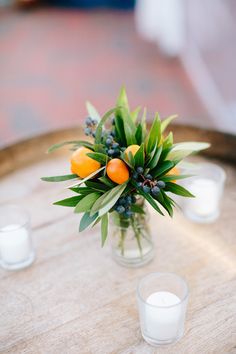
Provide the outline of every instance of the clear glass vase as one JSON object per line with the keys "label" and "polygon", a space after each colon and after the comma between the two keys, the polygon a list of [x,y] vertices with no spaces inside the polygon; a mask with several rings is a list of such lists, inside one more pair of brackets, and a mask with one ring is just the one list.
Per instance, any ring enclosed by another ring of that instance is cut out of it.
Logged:
{"label": "clear glass vase", "polygon": [[139,206],[141,206],[143,213],[134,213],[130,218],[126,218],[115,211],[112,213],[111,224],[112,236],[111,240],[112,248],[112,255],[116,262],[121,265],[129,267],[138,267],[143,265],[147,263],[153,259],[154,253],[154,248],[149,228],[149,214],[147,209],[145,206],[144,201],[140,199],[138,202]]}

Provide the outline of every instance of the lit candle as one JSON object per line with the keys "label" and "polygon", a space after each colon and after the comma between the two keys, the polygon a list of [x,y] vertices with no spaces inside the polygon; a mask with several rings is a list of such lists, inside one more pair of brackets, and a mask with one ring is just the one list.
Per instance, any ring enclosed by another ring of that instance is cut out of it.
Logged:
{"label": "lit candle", "polygon": [[179,304],[181,301],[179,297],[172,293],[167,291],[159,291],[151,294],[146,300],[147,304],[154,305],[152,306],[146,306],[145,323],[146,321],[146,333],[149,337],[159,341],[163,341],[170,340],[178,336],[178,333],[180,324],[179,324],[181,317],[181,308],[178,306],[172,306]]}
{"label": "lit candle", "polygon": [[29,235],[27,229],[17,224],[11,224],[1,228],[0,233],[0,252],[2,261],[8,264],[13,264],[25,261],[29,258],[31,251],[31,245]]}
{"label": "lit candle", "polygon": [[188,198],[186,206],[190,212],[203,217],[207,217],[218,213],[218,207],[220,195],[219,194],[219,189],[217,183],[213,179],[207,178],[196,178],[188,185],[188,189],[196,198]]}

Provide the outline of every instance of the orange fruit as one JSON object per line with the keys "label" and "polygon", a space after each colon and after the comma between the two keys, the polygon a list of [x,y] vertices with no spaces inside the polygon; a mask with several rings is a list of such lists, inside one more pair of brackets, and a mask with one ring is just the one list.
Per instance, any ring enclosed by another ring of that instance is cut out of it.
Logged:
{"label": "orange fruit", "polygon": [[100,163],[87,156],[87,153],[93,152],[93,151],[85,147],[81,147],[74,151],[71,157],[71,169],[72,173],[77,174],[79,177],[84,178],[88,176],[92,173],[99,169],[101,167]]}
{"label": "orange fruit", "polygon": [[122,184],[128,180],[129,178],[129,171],[127,165],[121,160],[117,158],[113,158],[115,159],[110,160],[107,165],[107,174],[110,179],[114,182],[118,184]]}
{"label": "orange fruit", "polygon": [[[180,171],[178,167],[174,166],[176,167],[173,167],[168,173],[167,171],[167,175],[180,175]],[[176,183],[176,180],[172,180],[171,182]]]}
{"label": "orange fruit", "polygon": [[124,152],[127,157],[129,157],[129,152],[131,152],[134,157],[136,153],[139,149],[141,147],[138,145],[134,145],[136,144],[128,146]]}

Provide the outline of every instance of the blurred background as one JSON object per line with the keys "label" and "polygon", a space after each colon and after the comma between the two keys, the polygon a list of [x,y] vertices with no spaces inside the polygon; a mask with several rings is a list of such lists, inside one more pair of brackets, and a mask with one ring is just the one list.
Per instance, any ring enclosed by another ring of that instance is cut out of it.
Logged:
{"label": "blurred background", "polygon": [[53,0],[49,1],[31,0],[0,0],[0,147],[49,131],[82,123],[86,115],[85,100],[89,99],[101,113],[112,107],[122,84],[126,86],[132,108],[138,105],[147,106],[149,118],[158,110],[162,117],[176,112],[180,116],[178,123],[236,133],[236,73],[235,66],[236,44],[236,0],[207,0],[203,1],[187,0]]}

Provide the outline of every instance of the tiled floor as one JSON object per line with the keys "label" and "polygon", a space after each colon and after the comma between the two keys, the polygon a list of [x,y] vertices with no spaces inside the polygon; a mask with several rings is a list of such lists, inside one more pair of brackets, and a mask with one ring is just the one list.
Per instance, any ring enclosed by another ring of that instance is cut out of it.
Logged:
{"label": "tiled floor", "polygon": [[210,119],[195,93],[189,80],[181,66],[177,60],[168,60],[162,57],[154,45],[145,42],[139,38],[135,30],[133,14],[128,12],[84,12],[69,10],[45,9],[38,9],[31,12],[2,11],[0,17],[0,145],[3,146],[24,138],[54,129],[81,123],[86,113],[84,103],[87,98],[102,112],[112,106],[116,97],[121,84],[126,84],[132,106],[138,105],[147,106],[150,115],[157,109],[163,116],[177,112],[180,116],[179,123],[187,123],[204,126],[211,126]]}

